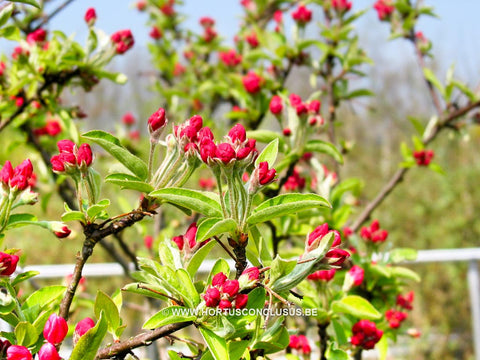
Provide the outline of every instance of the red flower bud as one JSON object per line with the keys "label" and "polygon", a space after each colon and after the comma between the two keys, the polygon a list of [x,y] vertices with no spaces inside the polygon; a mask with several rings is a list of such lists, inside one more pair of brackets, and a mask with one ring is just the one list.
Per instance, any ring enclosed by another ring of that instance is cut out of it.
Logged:
{"label": "red flower bud", "polygon": [[297,9],[292,13],[292,17],[296,23],[297,22],[299,25],[303,25],[302,26],[311,21],[312,17],[312,11],[308,9],[303,5],[299,5]]}
{"label": "red flower bud", "polygon": [[204,138],[204,139],[200,145],[200,154],[201,158],[204,163],[208,163],[208,159],[213,159],[216,155],[217,148],[214,142],[208,138]]}
{"label": "red flower bud", "polygon": [[149,250],[151,250],[153,245],[154,240],[152,236],[148,235],[144,237],[144,243],[145,247]]}
{"label": "red flower bud", "polygon": [[227,294],[231,297],[233,297],[238,294],[239,288],[239,284],[238,280],[226,280],[224,284],[222,286],[222,292]]}
{"label": "red flower bud", "polygon": [[148,120],[148,124],[149,132],[152,133],[162,128],[166,125],[166,121],[165,110],[162,108],[160,108],[150,116]]}
{"label": "red flower bud", "polygon": [[60,153],[74,153],[75,145],[72,141],[65,139],[66,140],[61,140],[57,142],[57,146],[59,150]]}
{"label": "red flower bud", "polygon": [[134,44],[134,41],[133,36],[130,30],[126,29],[127,30],[122,30],[118,31],[113,34],[112,33],[111,39],[115,46],[117,55],[118,54],[122,54],[129,50]]}
{"label": "red flower bud", "polygon": [[378,17],[380,21],[388,21],[390,18],[395,9],[395,7],[392,1],[386,0],[379,0],[374,4],[374,8],[377,12]]}
{"label": "red flower bud", "polygon": [[352,5],[351,1],[345,0],[331,0],[331,5],[333,9],[339,13],[342,13],[350,10],[352,6]]}
{"label": "red flower bud", "polygon": [[122,118],[122,123],[127,126],[131,126],[135,124],[136,120],[132,113],[131,112],[126,112]]}
{"label": "red flower bud", "polygon": [[310,354],[311,352],[311,348],[305,335],[291,335],[290,337],[290,341],[288,346],[292,349],[298,350],[302,353],[306,354]]}
{"label": "red flower bud", "polygon": [[328,282],[329,281],[333,279],[336,272],[336,270],[335,269],[331,269],[329,270],[320,270],[313,273],[308,276],[307,278],[311,280],[319,280]]}
{"label": "red flower bud", "polygon": [[191,250],[196,244],[196,234],[198,229],[196,225],[196,222],[195,222],[191,224],[190,224],[184,236],[184,240],[186,240],[187,241],[190,248]]}
{"label": "red flower bud", "polygon": [[248,302],[248,295],[246,294],[237,294],[236,298],[235,299],[235,308],[237,309],[241,309],[245,308]]}
{"label": "red flower bud", "polygon": [[58,172],[64,172],[65,170],[65,168],[64,163],[60,157],[60,155],[54,155],[50,160],[52,167],[53,171]]}
{"label": "red flower bud", "polygon": [[389,325],[390,328],[395,329],[399,328],[401,324],[408,316],[408,314],[404,312],[400,311],[396,311],[395,309],[390,309],[386,311],[385,316],[386,320],[388,321]]}
{"label": "red flower bud", "polygon": [[212,140],[212,141],[214,140],[214,136],[210,128],[208,127],[204,127],[199,130],[197,135],[200,143],[202,143],[204,139]]}
{"label": "red flower bud", "polygon": [[318,100],[312,100],[312,101],[308,103],[307,107],[309,112],[314,114],[318,114],[320,110],[321,104],[322,103]]}
{"label": "red flower bud", "polygon": [[211,27],[213,27],[215,24],[215,20],[210,17],[204,17],[200,18],[199,22],[201,26],[206,28]]}
{"label": "red flower bud", "polygon": [[44,327],[43,334],[45,339],[49,342],[56,345],[62,342],[67,334],[68,330],[68,326],[66,320],[56,314],[52,314],[48,319]]}
{"label": "red flower bud", "polygon": [[272,113],[272,114],[277,115],[281,113],[283,109],[283,102],[281,97],[277,95],[276,95],[272,97],[272,98],[269,105],[269,108]]}
{"label": "red flower bud", "polygon": [[274,180],[274,179],[276,175],[276,171],[274,168],[270,169],[268,169],[268,162],[260,162],[258,167],[259,171],[258,173],[259,177],[259,184],[262,185],[266,185]]}
{"label": "red flower bud", "polygon": [[227,66],[230,67],[234,67],[238,65],[242,62],[242,56],[235,51],[234,49],[231,49],[225,52],[219,52],[219,57],[222,62]]}
{"label": "red flower bud", "polygon": [[415,292],[411,291],[404,296],[400,294],[398,295],[397,296],[396,304],[402,308],[406,309],[407,310],[412,310],[413,308],[414,293]]}
{"label": "red flower bud", "polygon": [[19,258],[17,255],[8,254],[6,253],[0,252],[0,275],[5,276],[10,276],[16,269]]}
{"label": "red flower bud", "polygon": [[212,286],[220,287],[224,284],[227,279],[227,276],[222,272],[218,272],[212,279]]}
{"label": "red flower bud", "polygon": [[245,158],[251,154],[252,153],[257,152],[256,147],[255,149],[256,144],[256,140],[252,139],[248,139],[248,141],[246,145],[244,147],[237,150],[236,158],[239,160],[241,160]]}
{"label": "red flower bud", "polygon": [[9,181],[12,179],[13,175],[13,168],[10,161],[6,160],[5,164],[0,171],[0,181],[7,186],[9,185]]}
{"label": "red flower bud", "polygon": [[246,140],[246,131],[242,124],[236,124],[236,125],[232,127],[228,134],[232,142],[238,141],[242,143]]}
{"label": "red flower bud", "polygon": [[89,330],[95,326],[95,322],[90,318],[88,317],[78,322],[75,328],[73,337],[74,339],[74,343],[78,342],[79,338],[82,336]]}
{"label": "red flower bud", "polygon": [[27,42],[30,44],[40,43],[45,41],[46,37],[47,34],[45,30],[40,28],[27,35]]}
{"label": "red flower bud", "polygon": [[181,236],[176,236],[172,238],[172,240],[178,247],[181,252],[183,249],[184,243],[184,239],[183,235],[179,235]]}
{"label": "red flower bud", "polygon": [[353,281],[353,285],[355,286],[359,286],[363,282],[364,276],[364,269],[356,265],[355,265],[348,271],[347,276],[351,277]]}
{"label": "red flower bud", "polygon": [[47,343],[43,344],[38,353],[38,359],[41,360],[59,360],[61,359],[55,347],[55,346],[50,343]]}
{"label": "red flower bud", "polygon": [[215,287],[209,287],[206,292],[203,296],[204,299],[207,307],[215,307],[219,304],[221,295],[220,296],[220,291]]}
{"label": "red flower bud", "polygon": [[189,126],[193,127],[197,133],[202,129],[203,124],[203,120],[201,116],[199,115],[195,115],[188,120]]}
{"label": "red flower bud", "polygon": [[221,143],[216,147],[215,156],[217,158],[225,164],[227,164],[233,159],[236,157],[235,151],[231,145],[227,143]]}
{"label": "red flower bud", "polygon": [[323,238],[329,231],[329,227],[327,223],[324,223],[324,224],[317,226],[308,236],[307,246],[311,246],[312,244],[315,240]]}
{"label": "red flower bud", "polygon": [[28,349],[27,347],[16,345],[11,345],[7,350],[7,359],[10,360],[31,360],[33,359],[32,355]]}
{"label": "red flower bud", "polygon": [[340,266],[346,259],[346,258],[350,257],[350,253],[349,252],[342,249],[337,248],[333,248],[327,252],[325,256],[328,260],[328,264],[335,266]]}
{"label": "red flower bud", "polygon": [[350,342],[355,346],[361,347],[366,350],[373,349],[375,345],[381,338],[384,332],[378,329],[377,330],[375,323],[368,320],[359,320],[352,328],[352,336]]}
{"label": "red flower bud", "polygon": [[259,42],[258,38],[255,32],[253,32],[251,33],[245,37],[245,39],[252,48],[254,48],[258,47],[260,43]]}
{"label": "red flower bud", "polygon": [[261,89],[261,84],[263,81],[262,77],[261,77],[251,70],[247,75],[245,75],[242,79],[243,84],[246,91],[252,94],[258,93]]}
{"label": "red flower bud", "polygon": [[77,164],[81,167],[87,167],[91,165],[93,158],[92,152],[90,147],[89,144],[85,143],[81,144],[79,148],[76,156],[77,160]]}
{"label": "red flower bud", "polygon": [[296,94],[293,93],[289,95],[289,99],[291,106],[295,107],[300,104],[302,104],[302,101],[300,96]]}
{"label": "red flower bud", "polygon": [[219,302],[219,303],[218,307],[223,310],[225,309],[229,309],[232,308],[232,304],[229,300],[223,299]]}
{"label": "red flower bud", "polygon": [[92,26],[95,24],[97,17],[95,9],[92,7],[88,9],[87,10],[84,16],[84,19],[88,26]]}
{"label": "red flower bud", "polygon": [[58,238],[65,238],[69,236],[71,232],[71,231],[67,226],[63,226],[61,231],[58,231],[54,232],[55,236]]}

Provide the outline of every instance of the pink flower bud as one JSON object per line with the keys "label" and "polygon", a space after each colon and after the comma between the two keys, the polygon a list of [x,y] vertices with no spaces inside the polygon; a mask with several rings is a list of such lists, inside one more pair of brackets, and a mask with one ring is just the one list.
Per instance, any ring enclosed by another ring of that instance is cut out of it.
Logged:
{"label": "pink flower bud", "polygon": [[314,243],[313,242],[324,237],[329,231],[329,227],[327,223],[317,226],[308,236],[308,238],[307,245],[310,246]]}
{"label": "pink flower bud", "polygon": [[88,26],[92,26],[95,24],[97,17],[95,9],[92,7],[88,9],[87,10],[84,16],[84,19]]}
{"label": "pink flower bud", "polygon": [[251,154],[254,153],[253,157],[256,158],[256,155],[257,151],[255,145],[256,147],[256,140],[254,139],[248,139],[247,143],[244,147],[237,150],[236,158],[239,160],[245,159],[247,157]]}
{"label": "pink flower bud", "polygon": [[60,153],[74,153],[75,145],[72,141],[65,139],[66,140],[61,140],[57,142],[57,146],[59,150]]}
{"label": "pink flower bud", "polygon": [[217,148],[217,147],[213,141],[205,137],[200,146],[200,154],[201,158],[204,163],[208,163],[208,159],[212,159],[216,156]]}
{"label": "pink flower bud", "polygon": [[30,44],[41,43],[45,41],[46,40],[46,36],[47,34],[45,30],[40,28],[27,35],[27,42]]}
{"label": "pink flower bud", "polygon": [[214,136],[210,128],[208,127],[204,127],[199,130],[197,135],[200,143],[202,143],[204,139],[212,140],[212,141],[214,140]]}
{"label": "pink flower bud", "polygon": [[163,128],[166,124],[166,120],[165,111],[163,108],[160,108],[150,116],[148,120],[148,124],[149,132],[152,133]]}
{"label": "pink flower bud", "polygon": [[242,62],[242,56],[235,51],[234,49],[231,49],[225,52],[219,52],[219,57],[222,62],[227,66],[230,67],[234,67],[238,65]]}
{"label": "pink flower bud", "polygon": [[299,5],[297,9],[292,13],[292,17],[295,22],[302,26],[306,24],[311,21],[312,17],[312,11],[308,9],[303,5]]}
{"label": "pink flower bud", "polygon": [[312,101],[308,103],[307,107],[309,112],[314,114],[318,114],[320,110],[321,104],[322,103],[318,100],[312,100]]}
{"label": "pink flower bud", "polygon": [[250,46],[250,47],[255,48],[257,48],[259,45],[260,44],[257,36],[255,32],[253,32],[249,34],[245,37],[245,39]]}
{"label": "pink flower bud", "polygon": [[353,281],[353,285],[355,286],[359,286],[363,282],[364,276],[364,269],[356,265],[355,265],[348,271],[347,276],[351,277]]}
{"label": "pink flower bud", "polygon": [[215,307],[219,304],[221,295],[220,294],[220,290],[215,287],[209,287],[206,292],[203,296],[204,299],[207,307]]}
{"label": "pink flower bud", "polygon": [[350,253],[349,252],[342,249],[337,248],[333,248],[326,253],[325,258],[327,258],[330,265],[336,266],[340,266],[346,259],[346,258],[350,257]]}
{"label": "pink flower bud", "polygon": [[182,251],[184,246],[184,239],[183,235],[179,235],[181,236],[176,236],[172,238],[172,241],[176,244],[180,251]]}
{"label": "pink flower bud", "polygon": [[258,268],[256,267],[252,267],[245,269],[242,273],[242,275],[248,275],[249,280],[251,281],[255,281],[259,279],[259,277],[260,273]]}
{"label": "pink flower bud", "polygon": [[0,252],[0,275],[5,276],[10,276],[16,269],[19,258],[17,255],[8,254],[6,253]]}
{"label": "pink flower bud", "polygon": [[118,54],[122,54],[129,50],[134,44],[134,39],[132,34],[130,30],[126,29],[127,30],[122,30],[118,31],[113,34],[112,33],[111,39],[115,46],[117,55]]}
{"label": "pink flower bud", "polygon": [[31,360],[33,359],[32,355],[28,349],[27,347],[16,345],[11,345],[7,350],[7,360]]}
{"label": "pink flower bud", "polygon": [[194,248],[196,244],[196,234],[198,229],[196,225],[196,222],[190,224],[184,236],[184,240],[187,241],[188,245],[189,245],[190,249]]}
{"label": "pink flower bud", "polygon": [[136,120],[132,113],[131,112],[127,112],[122,118],[122,123],[127,126],[131,126],[135,124]]}
{"label": "pink flower bud", "polygon": [[403,296],[402,294],[397,295],[396,304],[402,308],[406,309],[407,310],[413,310],[414,292],[412,291]]}
{"label": "pink flower bud", "polygon": [[261,89],[261,85],[263,81],[263,79],[253,71],[250,71],[249,73],[242,78],[242,82],[246,91],[252,94],[258,93]]}
{"label": "pink flower bud", "polygon": [[395,7],[392,1],[388,0],[379,0],[374,4],[374,8],[377,12],[378,17],[380,21],[389,21],[393,12],[394,12],[395,8]]}
{"label": "pink flower bud", "polygon": [[78,150],[76,157],[77,163],[81,168],[85,168],[91,165],[93,158],[92,152],[90,147],[89,144],[85,143],[81,144]]}
{"label": "pink flower bud", "polygon": [[47,343],[43,344],[38,353],[38,359],[41,360],[59,360],[61,359],[55,347],[55,346],[50,343]]}
{"label": "pink flower bud", "polygon": [[376,343],[381,339],[383,335],[383,331],[377,329],[375,323],[368,320],[359,320],[352,328],[352,336],[350,340],[351,344],[362,348],[368,350],[374,348]]}
{"label": "pink flower bud", "polygon": [[215,20],[210,17],[207,16],[205,17],[200,18],[199,22],[202,27],[207,27],[205,28],[212,27],[215,25]]}
{"label": "pink flower bud", "polygon": [[145,247],[149,250],[151,250],[153,245],[154,240],[152,236],[148,235],[144,237],[144,243]]}
{"label": "pink flower bud", "polygon": [[52,167],[53,171],[58,172],[64,172],[65,170],[65,168],[64,163],[60,157],[60,155],[54,155],[50,160]]}
{"label": "pink flower bud", "polygon": [[246,131],[242,124],[236,124],[236,125],[232,127],[228,134],[228,135],[233,143],[234,142],[238,141],[242,143],[245,141],[246,141]]}
{"label": "pink flower bud", "polygon": [[79,338],[82,336],[89,330],[95,326],[95,322],[90,318],[88,317],[78,322],[75,328],[73,337],[74,339],[74,343],[78,342]]}
{"label": "pink flower bud", "polygon": [[193,115],[188,121],[189,126],[193,127],[197,133],[202,129],[203,124],[203,120],[201,116],[199,115]]}
{"label": "pink flower bud", "polygon": [[223,299],[221,300],[220,301],[218,307],[223,310],[225,309],[229,309],[232,308],[232,304],[229,300]]}
{"label": "pink flower bud", "polygon": [[8,186],[10,180],[12,179],[13,175],[13,168],[10,161],[8,159],[5,163],[5,164],[0,171],[0,181],[7,186]]}
{"label": "pink flower bud", "polygon": [[350,10],[352,6],[352,5],[351,1],[345,0],[331,0],[331,5],[333,9],[339,13],[342,13]]}
{"label": "pink flower bud", "polygon": [[62,342],[67,334],[68,330],[68,326],[66,320],[56,314],[51,314],[46,323],[44,327],[43,334],[45,339],[49,342],[56,345]]}
{"label": "pink flower bud", "polygon": [[386,310],[385,317],[389,324],[389,328],[396,329],[400,327],[402,322],[407,319],[408,315],[407,313],[393,309]]}
{"label": "pink flower bud", "polygon": [[220,287],[224,284],[227,279],[227,276],[222,272],[218,272],[212,279],[212,286]]}
{"label": "pink flower bud", "polygon": [[216,147],[215,156],[217,158],[225,164],[228,164],[233,158],[234,160],[236,156],[235,151],[231,145],[227,143],[221,143]]}
{"label": "pink flower bud", "polygon": [[276,171],[273,167],[272,169],[268,169],[268,162],[260,162],[259,165],[258,169],[259,169],[258,173],[259,179],[259,184],[262,185],[266,185],[273,181],[276,175]]}
{"label": "pink flower bud", "polygon": [[237,309],[241,309],[245,308],[248,302],[248,295],[246,294],[237,294],[236,298],[235,299],[235,308]]}
{"label": "pink flower bud", "polygon": [[151,32],[150,30],[149,35],[152,39],[157,40],[161,39],[163,37],[163,33],[162,32],[157,26],[153,26],[151,29]]}
{"label": "pink flower bud", "polygon": [[69,236],[71,232],[71,231],[67,226],[63,226],[61,230],[62,231],[55,231],[54,233],[57,238],[65,238]]}
{"label": "pink flower bud", "polygon": [[140,0],[136,2],[136,6],[139,11],[144,11],[147,5],[146,1],[144,0]]}
{"label": "pink flower bud", "polygon": [[283,109],[283,102],[281,97],[277,95],[276,95],[272,97],[272,98],[269,105],[269,108],[272,113],[272,114],[277,115],[281,113]]}
{"label": "pink flower bud", "polygon": [[296,94],[293,93],[289,95],[289,99],[291,106],[295,107],[299,105],[300,104],[302,104],[302,100],[300,96]]}
{"label": "pink flower bud", "polygon": [[226,280],[224,284],[222,286],[222,292],[227,294],[231,297],[233,297],[238,294],[239,288],[239,284],[238,280]]}

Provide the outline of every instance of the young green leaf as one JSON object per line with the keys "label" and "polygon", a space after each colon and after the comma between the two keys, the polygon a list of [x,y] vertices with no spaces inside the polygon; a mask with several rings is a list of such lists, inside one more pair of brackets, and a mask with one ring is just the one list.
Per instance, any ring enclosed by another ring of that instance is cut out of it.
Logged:
{"label": "young green leaf", "polygon": [[222,217],[222,211],[220,203],[204,193],[204,192],[194,190],[178,188],[164,188],[151,192],[148,196],[192,210],[209,217]]}
{"label": "young green leaf", "polygon": [[207,345],[215,359],[216,360],[230,360],[230,356],[228,350],[226,340],[222,337],[214,333],[213,331],[202,326],[198,328]]}
{"label": "young green leaf", "polygon": [[141,180],[147,179],[148,173],[148,168],[144,161],[131,153],[131,152],[121,145],[120,141],[114,136],[106,132],[99,130],[92,130],[81,136],[98,144],[114,157]]}
{"label": "young green leaf", "polygon": [[255,166],[258,166],[259,163],[264,162],[268,162],[269,167],[273,167],[274,164],[278,154],[278,146],[279,142],[278,138],[276,138],[270,142],[264,149],[258,157],[255,162]]}
{"label": "young green leaf", "polygon": [[307,152],[315,152],[322,153],[326,154],[330,156],[336,161],[341,164],[343,164],[343,157],[339,150],[335,147],[332,143],[320,140],[310,140],[305,144],[304,151]]}
{"label": "young green leaf", "polygon": [[179,306],[171,306],[161,310],[151,317],[143,324],[142,329],[153,329],[158,328],[162,326],[174,323],[179,323],[183,322],[192,321],[197,318],[193,315],[187,315],[191,313],[188,308]]}
{"label": "young green leaf", "polygon": [[196,241],[201,242],[205,240],[214,236],[220,235],[224,233],[233,233],[238,230],[238,225],[234,219],[211,218],[204,221],[201,224],[198,228],[196,236]]}
{"label": "young green leaf", "polygon": [[145,193],[149,193],[155,189],[149,184],[140,180],[140,179],[135,176],[129,174],[121,173],[115,173],[108,175],[105,179],[105,181],[119,186],[123,189],[127,189],[139,191]]}
{"label": "young green leaf", "polygon": [[118,309],[114,302],[108,295],[103,292],[99,290],[96,297],[94,306],[94,310],[95,314],[98,318],[102,312],[108,324],[108,328],[111,333],[114,333],[117,328],[121,325],[121,321]]}
{"label": "young green leaf", "polygon": [[355,295],[350,295],[332,303],[332,311],[339,313],[344,313],[349,314],[358,318],[372,320],[380,319],[382,315],[378,311],[369,301],[359,296]]}
{"label": "young green leaf", "polygon": [[208,255],[213,247],[214,247],[216,242],[214,241],[210,241],[204,245],[199,249],[193,255],[188,262],[186,267],[187,271],[193,279],[198,269],[200,267],[202,263]]}

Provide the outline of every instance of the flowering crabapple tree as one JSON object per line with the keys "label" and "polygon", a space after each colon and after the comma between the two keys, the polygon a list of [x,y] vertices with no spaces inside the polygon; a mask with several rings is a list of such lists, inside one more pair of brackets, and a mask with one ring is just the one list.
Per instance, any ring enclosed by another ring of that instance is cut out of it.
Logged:
{"label": "flowering crabapple tree", "polygon": [[[86,116],[85,110],[61,100],[65,91],[80,88],[88,92],[104,79],[122,85],[127,77],[107,71],[105,67],[134,46],[134,35],[127,29],[107,35],[95,26],[97,14],[94,8],[85,9],[86,43],[81,44],[59,31],[48,28],[50,19],[70,1],[47,13],[42,2],[24,0],[0,2],[0,35],[16,44],[12,55],[2,54],[0,65],[0,135],[4,144],[23,144],[30,156],[14,167],[8,158],[1,167],[0,234],[5,250],[0,253],[1,275],[0,316],[11,328],[1,333],[0,357],[8,359],[60,359],[60,355],[72,359],[121,359],[139,356],[137,350],[164,338],[172,342],[167,355],[172,359],[259,359],[282,355],[288,358],[361,359],[363,351],[376,348],[385,359],[389,342],[404,334],[418,336],[418,332],[403,325],[413,307],[414,295],[407,286],[419,276],[398,263],[415,258],[415,250],[395,248],[388,241],[388,231],[370,216],[410,171],[422,167],[439,172],[443,171],[434,161],[433,142],[441,131],[455,126],[480,105],[478,95],[449,73],[443,83],[427,65],[432,44],[416,27],[419,18],[434,15],[432,8],[406,0],[377,0],[371,8],[355,12],[348,0],[242,0],[242,23],[232,45],[227,47],[210,16],[200,18],[201,34],[184,28],[180,0],[137,0],[135,7],[148,15],[149,47],[156,72],[154,91],[158,92],[159,109],[138,124],[149,131],[144,142],[134,114],[128,113],[121,119],[130,139],[100,130],[90,130],[80,135],[78,120]],[[350,149],[338,130],[338,107],[358,97],[373,96],[372,91],[351,85],[372,62],[360,47],[353,25],[367,10],[376,11],[380,20],[391,27],[392,38],[411,42],[436,112],[426,126],[418,120],[412,147],[402,143],[399,169],[371,201],[361,208],[352,199],[361,193],[361,180],[342,176],[341,167]],[[38,273],[17,270],[20,251],[28,258],[28,250],[10,248],[9,230],[27,225],[40,226],[79,249],[68,285],[49,285],[25,294],[25,284]],[[80,302],[78,294],[83,281],[82,272],[98,245],[106,248],[126,270],[128,283],[110,294],[100,288],[91,303]],[[49,185],[64,202],[64,213],[54,221],[39,220],[30,209],[38,200],[39,181]],[[127,292],[147,301],[151,311],[140,332],[125,336],[124,331],[136,331],[122,312],[123,296]],[[113,199],[103,198],[110,188],[133,192],[138,200],[131,211],[115,213]],[[310,87],[301,94],[292,93],[286,84],[301,68],[308,72]],[[136,252],[131,240],[142,237],[147,251]],[[216,258],[208,274],[198,272],[203,263]],[[72,350],[64,356],[61,350],[71,338]],[[79,225],[82,232],[74,239],[70,229]],[[35,169],[47,169],[39,178]],[[133,262],[136,271],[130,272],[128,262]],[[16,154],[5,150],[5,158]]]}

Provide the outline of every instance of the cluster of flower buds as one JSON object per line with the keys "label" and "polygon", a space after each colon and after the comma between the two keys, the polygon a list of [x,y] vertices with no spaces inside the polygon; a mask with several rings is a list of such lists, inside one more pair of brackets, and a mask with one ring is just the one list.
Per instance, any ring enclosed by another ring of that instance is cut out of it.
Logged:
{"label": "cluster of flower buds", "polygon": [[308,123],[312,126],[318,123],[321,125],[325,122],[320,115],[321,102],[318,100],[313,100],[307,103],[303,102],[300,96],[292,93],[289,97],[290,105],[295,108],[296,112],[298,116],[309,115],[308,119]]}
{"label": "cluster of flower buds", "polygon": [[397,295],[396,304],[400,307],[407,310],[412,310],[413,308],[414,292],[412,291],[404,295],[400,295],[402,294]]}
{"label": "cluster of flower buds", "polygon": [[208,239],[200,243],[197,243],[196,236],[198,228],[196,222],[193,222],[188,228],[184,235],[176,236],[171,239],[176,244],[180,251],[184,251],[186,253],[191,253],[193,252],[208,242],[211,239]]}
{"label": "cluster of flower buds", "polygon": [[122,30],[118,31],[111,35],[111,39],[115,47],[115,50],[117,54],[123,54],[131,48],[134,44],[134,39],[132,34],[130,30],[128,29],[124,29],[126,30]]}
{"label": "cluster of flower buds", "polygon": [[311,352],[311,348],[309,344],[308,339],[305,335],[290,335],[290,339],[288,347],[306,355],[310,354]]}
{"label": "cluster of flower buds", "polygon": [[255,31],[253,31],[251,32],[245,36],[245,39],[246,41],[250,46],[253,49],[257,48],[260,44],[258,37]]}
{"label": "cluster of flower buds", "polygon": [[373,220],[370,226],[362,227],[360,232],[360,236],[365,240],[370,241],[374,243],[383,242],[387,239],[388,235],[388,233],[386,230],[380,229],[380,225],[378,220]]}
{"label": "cluster of flower buds", "polygon": [[7,160],[4,165],[0,171],[0,182],[4,191],[9,192],[17,193],[18,191],[22,191],[30,187],[34,186],[36,177],[34,176],[32,163],[28,158],[19,165],[13,168],[11,162]]}
{"label": "cluster of flower buds", "polygon": [[312,11],[308,9],[303,5],[301,3],[292,13],[292,17],[295,22],[300,26],[304,26],[311,21],[312,17]]}
{"label": "cluster of flower buds", "polygon": [[212,178],[200,178],[198,184],[201,189],[208,191],[212,191],[215,187],[215,180]]}
{"label": "cluster of flower buds", "polygon": [[13,254],[9,254],[2,252],[0,252],[0,276],[9,276],[15,272],[19,258],[17,255]]}
{"label": "cluster of flower buds", "polygon": [[160,10],[165,16],[170,17],[171,17],[175,15],[175,11],[173,7],[175,3],[175,0],[167,0],[160,8]]}
{"label": "cluster of flower buds", "polygon": [[327,282],[331,281],[334,277],[336,272],[336,269],[331,269],[327,270],[319,270],[311,274],[306,277],[310,280],[317,281],[322,281]]}
{"label": "cluster of flower buds", "polygon": [[413,152],[413,156],[418,166],[428,166],[431,162],[434,156],[434,152],[431,150],[419,150]]}
{"label": "cluster of flower buds", "polygon": [[283,12],[280,10],[278,10],[274,12],[273,19],[276,25],[274,31],[278,33],[282,31],[283,25]]}
{"label": "cluster of flower buds", "polygon": [[84,16],[84,19],[87,25],[90,27],[94,26],[95,23],[97,19],[97,17],[95,9],[93,7],[89,7],[91,8],[88,8]]}
{"label": "cluster of flower buds", "polygon": [[308,236],[306,244],[306,252],[310,252],[318,247],[324,236],[333,233],[334,235],[334,240],[331,247],[325,255],[328,265],[335,266],[340,266],[350,255],[348,251],[338,248],[341,244],[341,238],[340,233],[336,230],[330,230],[328,225],[329,224],[325,223],[315,228]]}
{"label": "cluster of flower buds", "polygon": [[342,14],[350,10],[352,6],[352,2],[347,0],[331,0],[331,5],[332,7],[337,13]]}
{"label": "cluster of flower buds", "polygon": [[203,28],[204,29],[203,40],[207,43],[209,43],[213,41],[217,36],[218,35],[214,28],[215,22],[215,20],[209,17],[202,17],[200,20],[200,24]]}
{"label": "cluster of flower buds", "polygon": [[221,52],[219,52],[219,57],[222,62],[228,67],[234,67],[242,63],[242,55],[236,52],[235,49],[229,49],[229,50]]}
{"label": "cluster of flower buds", "polygon": [[383,331],[377,329],[376,324],[368,320],[359,320],[352,328],[352,336],[350,340],[351,344],[360,348],[367,350],[373,349],[383,336]]}
{"label": "cluster of flower buds", "polygon": [[386,319],[389,324],[389,327],[393,329],[398,329],[405,320],[407,319],[408,315],[406,312],[399,311],[394,309],[390,309],[386,311],[385,316]]}
{"label": "cluster of flower buds", "polygon": [[292,175],[288,177],[284,185],[284,189],[287,191],[302,191],[305,186],[306,179],[303,177],[301,177],[299,172],[297,168],[294,168]]}
{"label": "cluster of flower buds", "polygon": [[260,92],[264,79],[259,75],[253,71],[248,71],[247,75],[243,76],[242,81],[244,87],[247,92],[251,94],[255,94],[259,92]]}
{"label": "cluster of flower buds", "polygon": [[58,120],[54,119],[48,119],[46,123],[43,127],[36,129],[33,131],[36,136],[48,135],[53,137],[54,136],[58,135],[62,130],[61,126]]}
{"label": "cluster of flower buds", "polygon": [[44,45],[46,41],[47,34],[45,30],[41,28],[39,28],[28,34],[26,39],[28,44],[33,44]]}
{"label": "cluster of flower buds", "polygon": [[243,309],[247,305],[248,299],[248,295],[246,294],[239,293],[240,289],[240,284],[238,280],[229,280],[227,276],[222,272],[215,275],[212,279],[212,284],[207,289],[203,297],[206,306],[209,307],[218,308],[222,310],[226,310],[234,308],[237,309]]}
{"label": "cluster of flower buds", "polygon": [[72,174],[78,171],[85,172],[92,163],[93,159],[93,155],[89,144],[84,143],[77,147],[76,144],[69,140],[65,139],[57,142],[57,146],[59,150],[59,154],[52,157],[50,161],[51,161],[53,171],[60,174]]}
{"label": "cluster of flower buds", "polygon": [[378,17],[380,21],[389,21],[395,9],[395,7],[392,0],[377,0],[373,7],[377,12]]}

